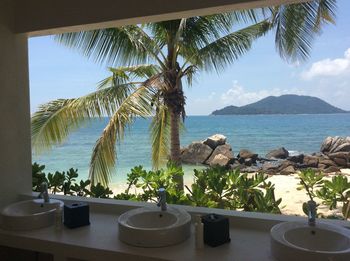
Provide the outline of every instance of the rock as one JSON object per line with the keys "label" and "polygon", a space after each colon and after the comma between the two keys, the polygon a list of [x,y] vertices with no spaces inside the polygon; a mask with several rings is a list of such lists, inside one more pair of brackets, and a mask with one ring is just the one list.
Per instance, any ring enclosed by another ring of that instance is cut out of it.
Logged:
{"label": "rock", "polygon": [[281,162],[266,162],[268,163],[264,163],[261,168],[264,173],[271,174],[276,174],[278,170],[278,169],[281,165]]}
{"label": "rock", "polygon": [[289,166],[283,169],[279,172],[281,175],[289,175],[295,173],[295,168],[291,165],[289,165]]}
{"label": "rock", "polygon": [[342,158],[347,160],[350,159],[350,152],[338,152],[336,153],[332,153],[328,154],[328,157],[333,160],[335,158]]}
{"label": "rock", "polygon": [[329,159],[325,158],[319,158],[319,165],[322,164],[322,165],[331,166],[336,166],[336,163],[333,161]]}
{"label": "rock", "polygon": [[328,166],[324,164],[320,164],[319,162],[318,167],[318,169],[325,170],[327,167],[328,169]]}
{"label": "rock", "polygon": [[302,154],[298,154],[300,155],[291,156],[287,157],[287,161],[288,160],[295,163],[301,163],[299,164],[303,163],[304,157],[304,155]]}
{"label": "rock", "polygon": [[285,159],[289,156],[289,152],[283,147],[280,148],[276,149],[275,149],[271,151],[267,154],[266,153],[266,158],[271,159],[271,158],[280,159]]}
{"label": "rock", "polygon": [[344,141],[342,137],[335,137],[335,138],[332,144],[329,152],[332,153],[336,151],[338,147],[344,143]]}
{"label": "rock", "polygon": [[291,166],[295,167],[295,163],[287,160],[286,160],[282,162],[281,163],[279,167],[279,170],[282,170],[290,166]]}
{"label": "rock", "polygon": [[252,158],[246,158],[248,159],[244,159],[244,163],[246,166],[250,166],[254,163]]}
{"label": "rock", "polygon": [[319,150],[323,153],[326,153],[330,151],[332,143],[333,143],[333,137],[327,137],[323,142],[321,145],[321,149]]}
{"label": "rock", "polygon": [[252,167],[248,167],[241,169],[241,172],[246,173],[256,173],[260,171],[261,170],[260,168],[255,166],[250,166]]}
{"label": "rock", "polygon": [[326,154],[330,153],[343,152],[350,152],[350,137],[342,137],[336,136],[334,137],[327,137],[323,142],[320,150],[321,152]]}
{"label": "rock", "polygon": [[239,160],[241,158],[245,160],[246,159],[250,159],[255,163],[258,157],[258,154],[256,154],[246,149],[241,149],[238,155]]}
{"label": "rock", "polygon": [[303,163],[299,164],[301,163],[296,163],[296,168],[299,169],[304,169],[311,168],[309,166]]}
{"label": "rock", "polygon": [[328,157],[333,161],[334,161],[337,166],[344,167],[348,167],[350,159],[350,152],[335,152],[337,153],[332,153],[328,154]]}
{"label": "rock", "polygon": [[182,149],[181,156],[181,158],[182,162],[187,163],[197,164],[198,163],[204,163],[209,157],[212,154],[213,150],[208,145],[204,144],[201,142],[193,142],[187,147]]}
{"label": "rock", "polygon": [[342,158],[336,158],[332,159],[334,160],[334,162],[338,165],[336,166],[347,167],[347,165],[348,165],[346,160]]}
{"label": "rock", "polygon": [[280,167],[281,164],[279,163],[280,164],[269,163],[265,163],[262,165],[262,169],[264,172],[268,172],[270,170],[274,170]]}
{"label": "rock", "polygon": [[222,166],[222,167],[226,166],[230,163],[231,159],[222,154],[218,154],[211,160],[210,165],[211,166]]}
{"label": "rock", "polygon": [[217,146],[206,162],[207,165],[211,165],[211,163],[215,157],[217,155],[221,154],[225,156],[230,159],[233,159],[234,157],[231,146],[228,144],[223,144],[225,145],[221,145]]}
{"label": "rock", "polygon": [[316,168],[317,168],[318,164],[318,157],[315,156],[305,155],[303,161],[303,162],[307,167]]}
{"label": "rock", "polygon": [[244,167],[245,166],[243,166],[237,162],[233,162],[235,163],[229,164],[229,166],[232,170],[241,169]]}
{"label": "rock", "polygon": [[340,170],[341,169],[335,166],[331,166],[329,167],[324,170],[324,172],[329,173],[339,172]]}
{"label": "rock", "polygon": [[220,134],[216,134],[207,138],[203,143],[209,146],[213,149],[214,149],[218,146],[223,145],[226,143],[226,137],[224,135]]}
{"label": "rock", "polygon": [[340,145],[331,152],[349,152],[350,150],[350,143],[348,142],[346,142]]}

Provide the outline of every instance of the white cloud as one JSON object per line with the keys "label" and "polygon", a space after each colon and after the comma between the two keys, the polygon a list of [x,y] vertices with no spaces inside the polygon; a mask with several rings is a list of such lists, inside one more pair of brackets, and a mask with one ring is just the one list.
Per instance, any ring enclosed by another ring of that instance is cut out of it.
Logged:
{"label": "white cloud", "polygon": [[350,48],[346,50],[346,51],[343,58],[331,59],[326,59],[316,62],[311,65],[311,68],[305,71],[301,74],[302,79],[306,80],[310,80],[316,77],[333,76],[337,76],[342,75],[348,73],[350,73]]}
{"label": "white cloud", "polygon": [[285,94],[303,94],[303,91],[296,89],[282,89],[278,88],[270,89],[260,89],[256,91],[252,91],[246,90],[243,86],[238,83],[238,81],[233,81],[233,87],[229,89],[221,95],[221,102],[224,106],[229,105],[241,106],[255,102],[269,96],[279,96]]}

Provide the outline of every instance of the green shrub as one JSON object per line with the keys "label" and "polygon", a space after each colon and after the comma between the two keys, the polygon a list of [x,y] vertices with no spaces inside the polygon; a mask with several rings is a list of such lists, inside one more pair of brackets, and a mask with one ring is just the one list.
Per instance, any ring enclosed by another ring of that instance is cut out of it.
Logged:
{"label": "green shrub", "polygon": [[[153,202],[157,202],[159,188],[166,188],[167,203],[227,209],[273,213],[281,213],[279,206],[282,199],[275,200],[274,187],[270,182],[266,182],[267,177],[262,174],[257,174],[250,177],[246,174],[241,174],[239,170],[229,170],[219,167],[215,167],[202,170],[194,170],[194,182],[190,188],[186,186],[187,194],[182,190],[177,189],[177,184],[174,180],[178,177],[184,175],[182,168],[168,161],[166,168],[154,171],[147,171],[141,166],[135,166],[127,176],[127,189],[122,193],[115,195],[113,199],[142,201]],[[90,180],[77,182],[78,174],[78,170],[71,169],[66,172],[62,172],[48,173],[47,178],[43,171],[45,167],[34,163],[33,166],[33,190],[38,191],[39,186],[43,181],[48,182],[48,186],[53,194],[60,193],[67,195],[88,196],[102,198],[109,198],[113,193],[108,187],[104,187],[100,183],[92,186]]]}
{"label": "green shrub", "polygon": [[62,193],[65,195],[73,195],[78,196],[85,197],[89,196],[99,198],[110,198],[108,197],[114,193],[107,187],[105,187],[99,183],[96,185],[91,185],[91,180],[81,180],[78,184],[75,179],[78,178],[78,170],[72,168],[65,172],[61,172],[57,171],[53,174],[48,172],[47,177],[43,170],[45,169],[45,165],[40,165],[36,163],[33,163],[32,168],[32,183],[33,191],[38,192],[40,191],[40,184],[43,182],[47,182],[49,190],[53,194]]}
{"label": "green shrub", "polygon": [[[342,210],[342,219],[348,219],[350,216],[350,183],[346,177],[339,175],[333,176],[331,180],[325,180],[324,177],[326,176],[321,173],[317,173],[311,169],[303,171],[299,174],[300,184],[301,186],[297,189],[305,189],[310,199],[318,198],[322,200],[322,204],[327,205],[330,210],[337,208],[340,203]],[[306,215],[308,211],[306,203],[303,203],[303,210]],[[339,218],[336,216],[332,215],[326,218]]]}
{"label": "green shrub", "polygon": [[235,209],[247,211],[252,211],[274,213],[281,213],[279,206],[282,200],[282,199],[275,200],[274,187],[270,182],[266,182],[267,177],[262,174],[256,174],[251,177],[246,174],[241,174],[239,170],[230,170],[220,167],[215,167],[197,171],[199,170],[194,170],[195,181],[190,188],[186,187],[190,193],[189,198],[196,206],[200,206],[230,209]]}

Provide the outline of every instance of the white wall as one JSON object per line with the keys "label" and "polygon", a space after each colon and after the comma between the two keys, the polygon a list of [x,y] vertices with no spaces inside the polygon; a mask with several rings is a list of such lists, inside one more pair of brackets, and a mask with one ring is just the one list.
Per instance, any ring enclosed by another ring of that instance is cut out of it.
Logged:
{"label": "white wall", "polygon": [[23,35],[17,35],[11,32],[13,21],[13,11],[10,1],[6,1],[0,0],[0,207],[16,199],[19,192],[31,192],[31,155],[30,132],[30,117],[29,94],[28,67],[27,37]]}

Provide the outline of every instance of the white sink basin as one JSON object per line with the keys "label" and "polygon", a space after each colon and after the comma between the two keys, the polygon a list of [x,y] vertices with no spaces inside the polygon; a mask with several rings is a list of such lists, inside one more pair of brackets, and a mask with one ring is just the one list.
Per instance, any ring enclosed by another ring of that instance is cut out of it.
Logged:
{"label": "white sink basin", "polygon": [[318,222],[314,227],[310,226],[305,222],[286,222],[275,225],[271,230],[271,251],[273,256],[278,260],[284,261],[295,260],[308,260],[313,261],[330,260],[334,261],[341,260],[350,260],[350,230],[344,228],[339,226]]}
{"label": "white sink basin", "polygon": [[10,205],[4,208],[1,213],[1,226],[3,229],[14,230],[31,230],[49,226],[53,225],[55,220],[55,211],[58,206],[63,207],[64,203],[59,200],[50,199],[51,202],[45,203],[43,199],[35,199],[33,200],[21,201]]}
{"label": "white sink basin", "polygon": [[169,207],[166,211],[162,211],[157,207],[146,207],[144,208],[137,208],[124,213],[118,218],[119,228],[119,239],[124,242],[131,245],[143,247],[162,247],[177,244],[186,240],[190,235],[190,226],[191,216],[185,211],[177,208]]}

